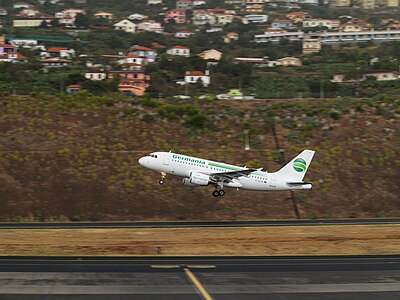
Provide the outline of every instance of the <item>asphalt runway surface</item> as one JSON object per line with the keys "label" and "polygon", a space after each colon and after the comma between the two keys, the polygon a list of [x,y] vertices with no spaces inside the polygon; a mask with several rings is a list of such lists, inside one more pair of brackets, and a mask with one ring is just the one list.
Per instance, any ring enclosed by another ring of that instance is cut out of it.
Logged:
{"label": "asphalt runway surface", "polygon": [[396,256],[357,256],[335,257],[261,257],[255,258],[246,257],[194,258],[134,258],[112,257],[70,258],[61,257],[51,258],[18,258],[6,257],[0,258],[0,300],[14,299],[23,300],[83,299],[87,300],[98,299],[190,299],[261,299],[276,300],[289,299],[312,300],[316,299],[367,300],[400,300],[400,255]]}
{"label": "asphalt runway surface", "polygon": [[309,220],[267,220],[245,221],[171,221],[149,222],[89,222],[53,223],[0,223],[0,229],[50,229],[79,228],[169,228],[192,227],[249,227],[272,226],[306,226],[329,225],[361,225],[384,224],[400,224],[400,218],[383,218],[381,219],[345,219]]}

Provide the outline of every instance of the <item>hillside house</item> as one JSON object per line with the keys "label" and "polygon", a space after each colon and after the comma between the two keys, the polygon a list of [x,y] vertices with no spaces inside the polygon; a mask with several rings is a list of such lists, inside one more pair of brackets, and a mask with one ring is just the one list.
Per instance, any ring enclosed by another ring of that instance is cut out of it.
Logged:
{"label": "hillside house", "polygon": [[24,2],[17,2],[13,4],[13,9],[17,10],[20,9],[25,8],[29,8],[33,6],[28,3]]}
{"label": "hillside house", "polygon": [[238,33],[234,32],[231,32],[227,33],[227,34],[223,36],[223,39],[225,43],[229,43],[233,41],[237,41],[239,38],[239,37]]}
{"label": "hillside house", "polygon": [[293,27],[293,22],[291,20],[285,19],[281,19],[283,20],[275,20],[271,22],[271,28],[274,29],[279,28],[286,29],[284,28],[289,28]]}
{"label": "hillside house", "polygon": [[250,15],[245,15],[242,19],[242,23],[246,24],[255,23],[266,23],[268,20],[268,15],[262,14],[248,14]]}
{"label": "hillside house", "polygon": [[178,38],[182,38],[187,39],[185,38],[190,38],[194,33],[190,31],[185,29],[186,30],[181,30],[175,33],[175,37]]}
{"label": "hillside house", "polygon": [[42,25],[43,23],[44,22],[48,24],[50,24],[50,23],[54,18],[50,16],[43,15],[39,17],[31,18],[15,17],[13,20],[13,27],[38,27]]}
{"label": "hillside house", "polygon": [[293,57],[283,57],[285,58],[281,58],[274,61],[270,60],[268,63],[268,66],[271,67],[281,66],[285,67],[296,66],[302,66],[302,62],[299,58]]}
{"label": "hillside house", "polygon": [[123,19],[125,20],[122,20],[113,25],[114,29],[117,30],[121,30],[128,33],[136,33],[137,31],[137,25],[131,21],[127,19]]}
{"label": "hillside house", "polygon": [[67,94],[71,94],[71,95],[79,93],[83,88],[81,85],[74,84],[76,85],[69,85],[65,87],[65,89]]}
{"label": "hillside house", "polygon": [[243,57],[237,57],[232,60],[236,63],[244,63],[252,65],[255,67],[268,67],[268,63],[269,61],[268,57],[259,58]]}
{"label": "hillside house", "polygon": [[340,27],[340,23],[341,24],[339,19],[311,19],[303,21],[302,26],[303,27],[326,27],[329,29],[336,29]]}
{"label": "hillside house", "polygon": [[24,56],[17,52],[10,52],[0,55],[0,62],[7,62],[16,63],[27,62],[28,60],[28,58]]}
{"label": "hillside house", "polygon": [[194,5],[193,0],[177,0],[176,3],[176,8],[179,9],[190,10],[194,8]]}
{"label": "hillside house", "polygon": [[118,60],[117,63],[121,65],[123,64],[126,65],[132,65],[143,66],[145,63],[145,57],[134,54],[128,54],[127,56],[122,59]]}
{"label": "hillside house", "polygon": [[50,68],[56,68],[61,67],[68,66],[69,62],[69,61],[65,59],[55,58],[47,58],[49,59],[44,59],[40,60],[40,64],[41,63],[43,67]]}
{"label": "hillside house", "polygon": [[112,79],[117,77],[120,79],[120,83],[118,86],[118,91],[124,93],[133,94],[137,96],[143,96],[145,92],[147,87],[149,86],[150,76],[141,71],[121,70],[114,71],[110,71],[108,74],[108,79]]}
{"label": "hillside house", "polygon": [[290,20],[294,23],[302,23],[311,16],[306,12],[296,11],[298,12],[291,12],[287,14],[286,13],[286,18]]}
{"label": "hillside house", "polygon": [[216,19],[216,23],[214,24],[224,26],[228,24],[232,23],[235,17],[234,15],[228,14],[217,14],[215,15]]}
{"label": "hillside house", "polygon": [[16,47],[15,46],[10,44],[0,43],[0,55],[2,55],[6,53],[14,52],[16,51]]}
{"label": "hillside house", "polygon": [[304,54],[315,53],[319,52],[321,49],[321,43],[320,39],[316,38],[304,38],[302,44],[302,51]]}
{"label": "hillside house", "polygon": [[93,15],[95,16],[93,17],[98,18],[105,19],[111,21],[115,20],[116,18],[114,14],[112,13],[103,12],[99,12]]}
{"label": "hillside house", "polygon": [[172,55],[188,57],[190,56],[190,49],[186,47],[178,45],[172,47],[166,51],[167,54]]}
{"label": "hillside house", "polygon": [[205,60],[210,61],[220,61],[222,57],[222,52],[219,51],[214,49],[210,49],[205,51],[204,51],[199,54],[198,56]]}
{"label": "hillside house", "polygon": [[141,21],[147,18],[148,17],[142,14],[134,13],[136,14],[132,14],[127,17],[127,19],[134,21]]}
{"label": "hillside house", "polygon": [[137,45],[133,45],[128,51],[130,55],[131,54],[137,55],[141,57],[144,57],[145,59],[144,63],[152,63],[156,61],[157,57],[157,51],[154,50],[154,49]]}
{"label": "hillside house", "polygon": [[0,16],[7,16],[8,14],[8,12],[5,8],[1,7],[0,8]]}
{"label": "hillside house", "polygon": [[262,13],[264,9],[264,5],[265,1],[263,0],[245,0],[245,11],[249,13]]}
{"label": "hillside house", "polygon": [[173,22],[177,24],[185,24],[186,22],[186,13],[185,9],[173,9],[166,12],[165,11],[164,17],[164,21],[165,23],[169,23]]}
{"label": "hillside house", "polygon": [[210,79],[209,72],[208,70],[204,73],[200,71],[188,71],[186,72],[184,80],[185,84],[194,84],[200,82],[201,82],[204,87],[207,87],[210,83]]}
{"label": "hillside house", "polygon": [[163,4],[163,0],[147,0],[147,4],[150,5],[158,5]]}
{"label": "hillside house", "polygon": [[68,59],[75,57],[76,53],[74,49],[62,47],[51,47],[53,48],[48,48],[47,51],[44,51],[40,53],[40,56],[46,58],[49,57],[69,58]]}
{"label": "hillside house", "polygon": [[93,68],[86,72],[84,76],[85,78],[94,81],[99,81],[107,79],[107,73],[105,70]]}
{"label": "hillside house", "polygon": [[44,14],[37,9],[33,7],[28,7],[30,8],[25,8],[21,9],[19,13],[15,15],[18,17],[27,18],[35,18],[40,17]]}
{"label": "hillside house", "polygon": [[217,23],[216,16],[212,13],[208,12],[205,10],[194,10],[193,12],[193,16],[192,21],[194,25],[198,26],[209,25],[213,25]]}
{"label": "hillside house", "polygon": [[164,30],[160,23],[153,20],[145,20],[147,21],[143,21],[138,24],[137,29],[138,32],[146,32],[144,31],[159,33],[163,33]]}

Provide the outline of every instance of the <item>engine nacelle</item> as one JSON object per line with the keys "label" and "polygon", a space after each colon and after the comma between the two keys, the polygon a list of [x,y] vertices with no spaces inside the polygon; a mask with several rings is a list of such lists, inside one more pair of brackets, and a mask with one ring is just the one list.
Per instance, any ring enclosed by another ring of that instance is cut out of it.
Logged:
{"label": "engine nacelle", "polygon": [[182,180],[182,184],[186,186],[190,186],[194,187],[199,185],[193,184],[190,182],[190,178],[183,178]]}
{"label": "engine nacelle", "polygon": [[190,183],[195,185],[206,186],[209,184],[210,179],[209,175],[204,174],[196,172],[192,172],[190,178]]}

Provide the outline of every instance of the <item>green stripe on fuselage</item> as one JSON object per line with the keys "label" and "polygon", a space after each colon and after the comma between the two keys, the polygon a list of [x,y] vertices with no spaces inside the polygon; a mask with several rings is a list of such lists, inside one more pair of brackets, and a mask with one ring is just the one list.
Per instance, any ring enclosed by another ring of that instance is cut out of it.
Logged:
{"label": "green stripe on fuselage", "polygon": [[[215,163],[209,162],[208,164],[209,166],[221,168],[234,171],[239,171],[244,169],[242,168],[238,168],[236,167],[223,165]],[[263,176],[265,177],[267,176],[263,173],[259,172],[253,172],[251,173],[259,176]]]}

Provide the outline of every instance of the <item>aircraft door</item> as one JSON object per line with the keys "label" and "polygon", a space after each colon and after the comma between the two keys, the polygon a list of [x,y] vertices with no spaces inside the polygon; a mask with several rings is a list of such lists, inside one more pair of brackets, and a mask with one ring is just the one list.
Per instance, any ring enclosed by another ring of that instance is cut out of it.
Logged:
{"label": "aircraft door", "polygon": [[277,181],[275,176],[270,176],[269,181],[269,186],[272,187],[276,187],[276,181]]}
{"label": "aircraft door", "polygon": [[169,166],[170,160],[170,158],[169,157],[165,157],[163,161],[163,164],[167,166]]}

